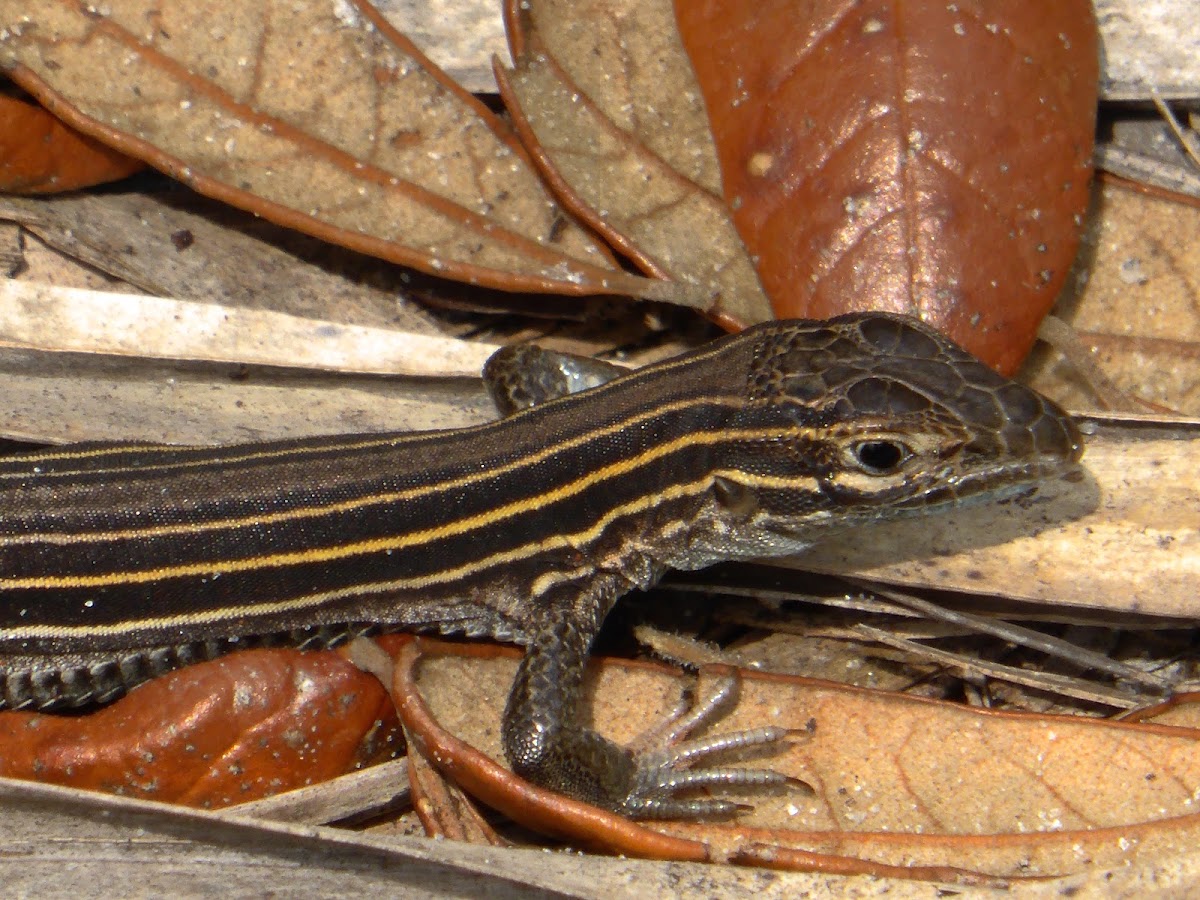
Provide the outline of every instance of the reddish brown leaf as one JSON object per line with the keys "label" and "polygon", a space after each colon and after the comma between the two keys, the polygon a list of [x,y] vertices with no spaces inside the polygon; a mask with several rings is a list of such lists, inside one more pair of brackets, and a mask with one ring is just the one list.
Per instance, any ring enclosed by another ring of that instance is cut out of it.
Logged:
{"label": "reddish brown leaf", "polygon": [[36,104],[0,93],[0,192],[27,194],[64,192],[120,179],[144,168],[144,164],[70,128]]}
{"label": "reddish brown leaf", "polygon": [[422,751],[422,745],[406,732],[406,741],[409,748],[408,761],[409,782],[414,809],[428,836],[474,843],[483,843],[502,846],[507,844],[481,814],[475,804],[459,785],[446,777]]}
{"label": "reddish brown leaf", "polygon": [[284,0],[195,4],[179,0],[162,0],[149,12],[131,1],[86,6],[73,0],[47,0],[32,7],[18,0],[0,1],[0,66],[57,115],[79,129],[152,164],[206,194],[329,241],[439,275],[507,289],[568,293],[665,293],[661,283],[631,276],[616,268],[607,249],[569,219],[547,194],[518,141],[496,116],[442,73],[363,0],[297,4]]}
{"label": "reddish brown leaf", "polygon": [[1087,196],[1098,78],[1097,41],[1090,3],[1029,0],[998,5],[979,2],[832,2],[691,0],[675,3],[679,26],[704,93],[720,156],[725,196],[779,316],[821,317],[853,309],[884,309],[922,316],[999,370],[1012,373],[1031,347],[1038,323],[1056,298],[1074,256]]}
{"label": "reddish brown leaf", "polygon": [[112,705],[86,715],[54,715],[19,712],[0,713],[0,775],[67,785],[162,801],[215,808],[256,799],[328,779],[391,756],[399,738],[393,707],[379,682],[333,653],[253,650],[181,670],[144,685]]}

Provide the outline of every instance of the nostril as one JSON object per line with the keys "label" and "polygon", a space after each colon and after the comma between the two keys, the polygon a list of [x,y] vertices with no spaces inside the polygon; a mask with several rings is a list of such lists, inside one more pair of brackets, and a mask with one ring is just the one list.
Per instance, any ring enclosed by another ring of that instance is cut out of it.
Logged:
{"label": "nostril", "polygon": [[1058,456],[1075,461],[1079,460],[1083,452],[1083,443],[1081,435],[1074,423],[1067,414],[1061,412],[1057,415],[1049,414],[1042,417],[1031,429],[1035,449],[1041,454]]}

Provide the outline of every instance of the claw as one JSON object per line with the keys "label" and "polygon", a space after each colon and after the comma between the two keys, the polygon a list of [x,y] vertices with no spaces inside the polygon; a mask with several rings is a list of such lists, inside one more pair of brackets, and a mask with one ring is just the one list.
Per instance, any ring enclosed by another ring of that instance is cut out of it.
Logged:
{"label": "claw", "polygon": [[626,814],[641,818],[695,818],[726,817],[754,808],[743,803],[712,797],[681,798],[676,795],[682,791],[712,787],[790,787],[812,791],[811,786],[801,780],[770,769],[723,766],[692,767],[697,763],[716,754],[751,747],[769,747],[801,733],[795,730],[772,726],[687,740],[681,740],[693,731],[709,723],[730,703],[735,701],[739,682],[734,675],[720,677],[689,709],[678,710],[636,743],[643,748],[654,741],[656,749],[643,749],[634,758],[634,772],[622,809]]}

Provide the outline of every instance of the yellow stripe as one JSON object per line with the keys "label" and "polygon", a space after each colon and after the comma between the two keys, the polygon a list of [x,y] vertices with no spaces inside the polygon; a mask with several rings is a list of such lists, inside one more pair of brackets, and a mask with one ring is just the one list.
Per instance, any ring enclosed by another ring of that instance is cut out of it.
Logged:
{"label": "yellow stripe", "polygon": [[[554,444],[510,462],[457,479],[418,486],[400,491],[371,494],[349,500],[322,505],[299,507],[275,513],[257,513],[248,516],[111,531],[91,529],[78,532],[58,532],[26,533],[0,538],[0,547],[34,543],[44,543],[64,545],[172,535],[191,535],[217,530],[232,529],[300,520],[387,504],[411,501],[437,492],[471,485],[541,463],[550,458],[570,451],[595,439],[606,437],[644,423],[662,414],[679,411],[695,404],[695,399],[668,404],[562,442]],[[735,396],[705,399],[706,406],[720,404],[732,407],[741,403]],[[222,466],[230,460],[223,458],[218,461],[206,461],[189,465]],[[7,586],[0,580],[0,588]]]}
{"label": "yellow stripe", "polygon": [[[569,534],[559,534],[423,577],[354,585],[336,590],[262,603],[246,602],[233,606],[168,616],[139,618],[103,626],[35,625],[5,629],[5,640],[70,639],[124,635],[145,631],[180,629],[255,616],[284,615],[314,608],[349,597],[377,595],[403,591],[415,591],[460,580],[490,569],[503,567],[546,551],[560,548],[585,546],[593,542],[616,520],[643,512],[659,504],[698,495],[711,489],[714,479],[719,477],[746,479],[746,473],[736,470],[719,470],[691,482],[674,485],[654,494],[637,498],[611,510],[586,529]],[[795,479],[750,476],[750,480],[776,487],[813,490],[815,479],[804,477]]]}
{"label": "yellow stripe", "polygon": [[[571,497],[602,481],[619,477],[687,446],[699,444],[711,445],[724,442],[777,440],[785,437],[776,430],[761,429],[719,430],[690,434],[651,448],[634,457],[612,463],[553,490],[527,497],[457,521],[400,535],[294,552],[269,554],[232,560],[214,560],[140,571],[116,572],[100,575],[0,579],[0,590],[40,589],[72,589],[148,583],[164,579],[191,576],[215,576],[252,570],[331,561],[367,553],[401,550],[460,534],[516,515],[529,509]],[[647,502],[655,502],[656,494],[650,496]],[[745,473],[737,473],[737,478],[746,479]]]}

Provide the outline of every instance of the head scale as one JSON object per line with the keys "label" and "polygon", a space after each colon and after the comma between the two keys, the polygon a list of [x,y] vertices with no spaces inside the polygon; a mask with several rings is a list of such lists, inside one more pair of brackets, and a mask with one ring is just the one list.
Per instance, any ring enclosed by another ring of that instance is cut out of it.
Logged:
{"label": "head scale", "polygon": [[847,315],[825,322],[782,322],[758,326],[749,375],[749,401],[739,423],[747,439],[732,449],[717,480],[718,494],[768,530],[780,535],[835,516],[839,522],[878,518],[1022,490],[1037,481],[1074,469],[1083,449],[1079,432],[1066,413],[1031,389],[999,375],[931,329],[906,317],[876,313]]}

